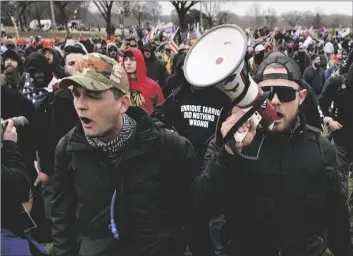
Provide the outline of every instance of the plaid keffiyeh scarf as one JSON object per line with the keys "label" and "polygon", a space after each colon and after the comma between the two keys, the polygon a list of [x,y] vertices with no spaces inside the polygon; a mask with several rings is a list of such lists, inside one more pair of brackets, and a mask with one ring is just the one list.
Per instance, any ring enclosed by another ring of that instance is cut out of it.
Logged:
{"label": "plaid keffiyeh scarf", "polygon": [[112,155],[117,155],[116,153],[126,148],[126,146],[130,143],[133,138],[135,132],[136,126],[136,121],[131,118],[127,115],[124,115],[123,120],[123,125],[121,130],[117,137],[109,142],[104,142],[98,138],[94,137],[86,137],[87,142],[88,142],[91,147],[95,148],[107,153],[108,153],[108,155],[114,154]]}

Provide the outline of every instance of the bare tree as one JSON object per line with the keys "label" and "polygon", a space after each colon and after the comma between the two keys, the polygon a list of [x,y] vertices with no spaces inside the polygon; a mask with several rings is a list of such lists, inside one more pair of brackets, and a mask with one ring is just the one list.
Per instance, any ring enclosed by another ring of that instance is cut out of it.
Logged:
{"label": "bare tree", "polygon": [[93,1],[93,2],[103,17],[106,23],[106,31],[109,38],[113,31],[112,30],[112,25],[111,18],[112,10],[114,3],[114,1],[106,1],[100,0],[98,1]]}
{"label": "bare tree", "polygon": [[29,6],[28,7],[29,13],[31,18],[33,18],[37,20],[39,29],[41,30],[42,29],[41,20],[46,16],[48,17],[49,12],[50,14],[49,3],[47,2],[39,1],[35,1]]}
{"label": "bare tree", "polygon": [[276,12],[274,8],[268,7],[264,12],[263,14],[265,19],[266,25],[269,28],[274,28],[277,22],[278,18]]}
{"label": "bare tree", "polygon": [[89,8],[91,3],[92,2],[86,1],[82,1],[82,3],[80,9],[80,20],[83,21],[84,24],[87,25],[88,21],[89,20],[91,19],[90,14]]}
{"label": "bare tree", "polygon": [[175,8],[178,16],[179,22],[179,32],[181,33],[186,31],[186,27],[185,20],[187,12],[195,5],[200,1],[171,1],[171,3]]}
{"label": "bare tree", "polygon": [[12,1],[5,1],[1,2],[1,19],[3,23],[3,19],[6,25],[12,24],[11,17],[12,15],[13,17],[15,13],[17,8],[17,3]]}
{"label": "bare tree", "polygon": [[320,14],[318,12],[315,16],[314,20],[313,21],[313,27],[317,29],[319,29],[321,24],[322,19],[321,18]]}
{"label": "bare tree", "polygon": [[178,24],[179,22],[179,20],[177,12],[174,8],[171,12],[170,17],[171,20],[173,24]]}
{"label": "bare tree", "polygon": [[291,12],[283,13],[282,15],[283,19],[287,22],[289,26],[293,27],[293,28],[301,22],[304,17],[304,13],[297,11],[289,11]]}
{"label": "bare tree", "polygon": [[131,16],[133,8],[135,4],[135,2],[131,1],[121,1],[117,2],[117,4],[122,11],[125,18],[129,17],[130,16]]}
{"label": "bare tree", "polygon": [[150,17],[154,20],[152,21],[158,21],[159,18],[162,12],[162,7],[160,3],[156,1],[149,1],[151,2],[146,2]]}
{"label": "bare tree", "polygon": [[201,3],[203,8],[204,9],[207,16],[208,23],[210,28],[212,28],[213,24],[213,20],[216,16],[219,11],[221,6],[221,2],[203,2]]}
{"label": "bare tree", "polygon": [[226,24],[236,24],[237,22],[237,17],[235,13],[227,11],[221,11],[217,13],[216,18],[218,22],[219,25]]}
{"label": "bare tree", "polygon": [[81,3],[82,2],[72,1],[54,1],[54,4],[56,8],[60,15],[60,16],[63,21],[67,34],[68,37],[71,37],[70,29],[69,28],[68,23],[75,10],[80,7]]}
{"label": "bare tree", "polygon": [[306,11],[303,13],[303,17],[301,21],[301,24],[308,28],[312,26],[313,22],[312,24],[314,18],[314,14],[310,11]]}
{"label": "bare tree", "polygon": [[15,2],[17,3],[17,20],[19,21],[20,25],[20,27],[21,31],[25,31],[25,28],[26,26],[23,21],[23,15],[26,9],[29,5],[33,3],[32,1],[19,1]]}
{"label": "bare tree", "polygon": [[261,26],[261,18],[262,20],[261,13],[261,7],[260,3],[255,2],[255,3],[252,4],[249,10],[250,14],[253,16],[256,26],[257,27]]}
{"label": "bare tree", "polygon": [[132,12],[137,20],[139,26],[142,26],[142,22],[148,18],[148,11],[149,11],[146,3],[141,2],[137,2],[134,6]]}

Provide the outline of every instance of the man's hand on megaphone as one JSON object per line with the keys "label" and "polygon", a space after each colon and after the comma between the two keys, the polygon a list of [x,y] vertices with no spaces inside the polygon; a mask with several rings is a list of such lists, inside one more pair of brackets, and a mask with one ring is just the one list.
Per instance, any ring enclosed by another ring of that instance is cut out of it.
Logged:
{"label": "man's hand on megaphone", "polygon": [[[236,143],[235,146],[237,149],[241,149],[245,147],[250,144],[253,140],[256,134],[256,129],[257,125],[253,119],[251,119],[246,122],[239,128],[237,132],[239,133],[248,132],[246,136],[244,138],[241,143]],[[232,108],[232,115],[227,118],[222,124],[221,129],[222,136],[225,137],[229,131],[246,112],[247,111],[236,106]],[[225,145],[225,147],[228,153],[233,154],[234,154],[230,148],[229,145]]]}

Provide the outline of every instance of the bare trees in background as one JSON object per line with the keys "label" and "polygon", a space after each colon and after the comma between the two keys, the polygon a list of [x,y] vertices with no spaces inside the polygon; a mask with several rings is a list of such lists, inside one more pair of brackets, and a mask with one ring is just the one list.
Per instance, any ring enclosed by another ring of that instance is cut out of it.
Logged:
{"label": "bare trees in background", "polygon": [[65,27],[68,37],[71,37],[70,29],[69,28],[68,23],[70,19],[74,13],[79,8],[82,3],[77,1],[56,1],[55,0],[54,5],[59,13],[60,14],[58,18],[56,15],[56,19],[60,18],[62,20],[61,24],[63,23]]}
{"label": "bare trees in background", "polygon": [[152,19],[152,20],[156,22],[159,19],[162,12],[162,8],[161,4],[157,1],[148,1],[150,2],[146,2],[149,15]]}
{"label": "bare trees in background", "polygon": [[261,6],[260,3],[254,2],[249,9],[249,12],[251,16],[253,16],[256,27],[262,26],[263,23],[262,20]]}
{"label": "bare trees in background", "polygon": [[17,7],[17,3],[13,1],[2,1],[1,4],[1,22],[3,22],[3,20],[8,23],[11,23],[11,16],[14,16]]}
{"label": "bare trees in background", "polygon": [[197,1],[170,1],[171,3],[175,8],[178,17],[180,32],[185,32],[187,27],[187,24],[185,23],[185,19],[188,11],[195,5],[199,2]]}
{"label": "bare trees in background", "polygon": [[320,28],[322,23],[322,19],[319,13],[316,13],[315,17],[313,21],[313,26],[315,29],[319,29]]}
{"label": "bare trees in background", "polygon": [[284,14],[283,12],[282,17],[288,24],[290,26],[293,28],[297,25],[299,25],[304,17],[304,13],[303,12],[295,11],[290,11],[285,13]]}
{"label": "bare trees in background", "polygon": [[265,25],[269,28],[272,29],[276,26],[278,19],[277,13],[276,12],[274,8],[268,7],[265,11],[264,9],[263,16],[265,21]]}
{"label": "bare trees in background", "polygon": [[136,19],[138,23],[138,26],[142,26],[143,21],[145,21],[148,17],[148,10],[147,3],[140,2],[136,2],[133,7],[132,12]]}
{"label": "bare trees in background", "polygon": [[221,5],[223,3],[216,1],[218,2],[215,1],[211,2],[201,2],[203,9],[204,10],[206,15],[207,15],[208,24],[211,29],[213,26],[214,19],[219,11],[220,11]]}
{"label": "bare trees in background", "polygon": [[134,4],[134,2],[130,1],[119,1],[119,3],[120,7],[123,12],[124,17],[129,17],[132,13],[133,8]]}
{"label": "bare trees in background", "polygon": [[39,1],[34,1],[36,2],[32,2],[27,8],[30,16],[31,17],[37,20],[39,29],[41,30],[42,28],[41,20],[43,19],[46,14],[50,13],[50,4],[49,2]]}
{"label": "bare trees in background", "polygon": [[[210,28],[215,24],[226,24],[224,23],[236,24],[244,28],[250,27],[257,28],[267,25],[270,29],[276,27],[294,27],[298,25],[309,28],[311,25],[315,28],[323,27],[335,29],[341,27],[352,26],[352,16],[335,14],[330,15],[324,14],[322,8],[316,8],[315,10],[302,12],[298,11],[289,11],[278,15],[272,7],[265,9],[258,3],[254,3],[248,11],[246,15],[241,17],[236,15],[237,12],[236,7],[228,7],[232,4],[229,2],[225,4],[217,2],[185,1],[170,1],[174,8],[172,15],[162,15],[162,7],[158,1],[149,2],[131,1],[108,1],[97,0],[93,1],[53,1],[54,9],[54,20],[57,24],[62,25],[68,30],[68,22],[72,19],[80,20],[85,24],[94,27],[113,27],[117,22],[121,24],[131,25],[142,24],[145,20],[154,23],[159,20],[166,22],[170,21],[179,26],[181,32],[185,32],[188,25],[196,22],[200,22],[201,17],[198,2],[202,5],[203,12],[202,15],[203,24]],[[27,29],[30,21],[48,19],[52,20],[49,1],[1,1],[1,21],[7,26],[12,26],[11,16],[15,17],[17,25],[22,31]]]}
{"label": "bare trees in background", "polygon": [[112,24],[111,20],[112,10],[115,2],[113,1],[106,1],[101,0],[97,1],[93,1],[94,5],[98,8],[98,10],[104,19],[106,23],[106,31],[109,37],[112,33],[112,32],[115,33],[112,30]]}
{"label": "bare trees in background", "polygon": [[219,11],[216,16],[216,20],[217,20],[219,25],[226,24],[236,24],[238,19],[237,18],[236,14],[232,12],[226,11]]}

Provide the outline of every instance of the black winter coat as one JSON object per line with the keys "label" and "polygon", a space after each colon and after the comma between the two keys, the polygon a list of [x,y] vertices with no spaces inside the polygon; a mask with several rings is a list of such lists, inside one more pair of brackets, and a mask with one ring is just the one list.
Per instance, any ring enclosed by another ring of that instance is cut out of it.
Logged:
{"label": "black winter coat", "polygon": [[290,139],[276,135],[267,135],[258,131],[253,142],[236,155],[232,156],[225,151],[224,146],[218,147],[214,141],[210,143],[206,156],[206,167],[201,174],[195,181],[192,187],[193,195],[191,201],[196,210],[215,216],[224,213],[226,220],[226,224],[222,232],[222,239],[228,255],[257,256],[283,255],[288,256],[322,256],[326,248],[323,239],[323,233],[327,228],[329,237],[328,246],[335,255],[352,255],[352,251],[350,239],[350,226],[347,205],[342,191],[337,167],[335,151],[327,139],[311,131],[300,127]]}
{"label": "black winter coat", "polygon": [[[342,128],[337,130],[332,133],[334,141],[339,145],[345,146],[349,152],[353,152],[353,137],[352,133],[353,127],[353,117],[352,113],[353,105],[353,85],[349,86],[349,85],[342,86],[345,82],[345,76],[330,77],[327,81],[319,98],[319,103],[325,117],[326,116],[331,116],[334,120],[339,122],[342,126]],[[331,104],[333,104],[333,108],[331,114],[330,112]]]}
{"label": "black winter coat", "polygon": [[12,141],[2,141],[1,157],[2,161],[1,166],[1,204],[2,208],[1,213],[1,218],[2,228],[8,229],[17,234],[18,235],[23,235],[24,228],[26,227],[20,214],[23,210],[21,204],[28,200],[30,187],[32,183],[30,181],[30,176],[24,164],[18,147],[16,143]]}
{"label": "black winter coat", "polygon": [[[130,107],[128,115],[137,121],[137,129],[133,141],[123,153],[119,162],[114,165],[108,163],[102,153],[90,147],[86,141],[80,123],[62,139],[57,146],[54,176],[54,189],[52,207],[54,249],[56,256],[71,255],[98,255],[147,256],[183,255],[185,250],[185,242],[182,233],[183,216],[186,209],[186,195],[192,179],[195,174],[192,165],[194,151],[189,141],[171,131],[155,127],[145,112],[137,108]],[[120,236],[120,240],[115,240],[109,228],[110,222],[110,205],[115,188],[117,192],[115,207],[115,218]],[[81,244],[77,246],[76,237],[79,233],[82,238]]]}

